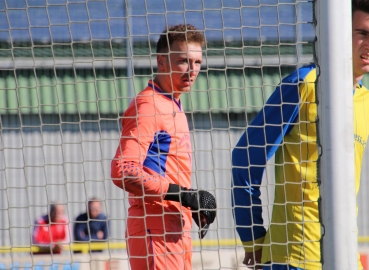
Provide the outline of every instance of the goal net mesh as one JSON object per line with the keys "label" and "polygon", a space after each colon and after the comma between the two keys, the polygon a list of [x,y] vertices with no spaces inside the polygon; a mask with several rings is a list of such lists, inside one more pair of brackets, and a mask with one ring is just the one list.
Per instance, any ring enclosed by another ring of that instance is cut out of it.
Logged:
{"label": "goal net mesh", "polygon": [[[206,43],[203,53],[204,62],[196,83],[190,93],[180,96],[189,123],[193,150],[193,167],[192,178],[193,188],[206,189],[215,195],[218,207],[216,220],[204,240],[199,241],[196,228],[193,229],[193,269],[216,269],[241,266],[244,254],[234,223],[231,202],[231,153],[242,133],[284,76],[301,66],[312,63],[315,33],[313,22],[313,1],[285,0],[230,0],[224,1],[202,0],[125,0],[67,0],[1,0],[0,5],[0,189],[0,269],[15,267],[70,267],[75,270],[93,266],[123,269],[128,266],[125,235],[128,204],[128,194],[111,183],[110,164],[120,140],[122,114],[134,96],[146,87],[148,80],[152,79],[156,71],[156,41],[166,25],[189,23],[204,31]],[[52,254],[46,259],[32,255],[34,222],[48,212],[52,203],[63,204],[71,238],[62,254],[62,259]],[[105,245],[78,249],[74,242],[73,231],[78,214],[85,212],[90,198],[98,198],[109,223],[109,237]],[[262,185],[264,195],[263,199],[264,221],[267,228],[273,201],[273,166],[272,162],[267,166]],[[90,250],[103,250],[97,254]]]}

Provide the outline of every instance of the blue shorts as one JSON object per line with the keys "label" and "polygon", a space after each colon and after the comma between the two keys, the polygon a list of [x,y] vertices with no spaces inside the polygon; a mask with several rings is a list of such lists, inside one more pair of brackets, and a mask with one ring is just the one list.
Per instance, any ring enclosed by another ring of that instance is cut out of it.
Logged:
{"label": "blue shorts", "polygon": [[263,266],[263,270],[305,270],[302,268],[300,268],[289,265],[273,264],[269,266]]}
{"label": "blue shorts", "polygon": [[[267,266],[263,266],[263,270],[305,270],[302,268],[300,268],[289,265],[273,264],[274,265]],[[271,262],[267,263],[267,264],[271,264],[269,263]]]}

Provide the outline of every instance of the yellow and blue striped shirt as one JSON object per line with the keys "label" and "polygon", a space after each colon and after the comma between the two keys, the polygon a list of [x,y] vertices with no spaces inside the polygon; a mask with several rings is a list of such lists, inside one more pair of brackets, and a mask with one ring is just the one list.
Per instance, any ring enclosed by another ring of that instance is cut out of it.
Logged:
{"label": "yellow and blue striped shirt", "polygon": [[[282,80],[263,108],[247,128],[232,153],[233,197],[234,215],[238,233],[247,251],[263,248],[262,253],[262,263],[269,262],[291,265],[300,268],[311,269],[322,269],[320,252],[321,230],[319,219],[318,201],[319,197],[318,172],[317,113],[316,93],[315,89],[316,73],[315,65],[309,65],[299,69]],[[369,91],[359,83],[354,94],[354,105],[356,192],[359,188],[361,167],[365,147],[369,134]],[[262,211],[260,196],[260,187],[266,163],[275,153],[275,196],[271,221],[267,232],[263,226]]]}

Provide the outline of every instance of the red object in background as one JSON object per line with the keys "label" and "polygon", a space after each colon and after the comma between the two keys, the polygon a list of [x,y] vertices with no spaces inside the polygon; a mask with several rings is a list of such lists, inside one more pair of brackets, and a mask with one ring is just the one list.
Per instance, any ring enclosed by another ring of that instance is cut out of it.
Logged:
{"label": "red object in background", "polygon": [[360,254],[360,257],[362,265],[364,270],[369,270],[368,265],[368,255],[366,254]]}
{"label": "red object in background", "polygon": [[105,270],[119,270],[120,268],[120,264],[118,260],[110,260],[106,262],[105,263]]}

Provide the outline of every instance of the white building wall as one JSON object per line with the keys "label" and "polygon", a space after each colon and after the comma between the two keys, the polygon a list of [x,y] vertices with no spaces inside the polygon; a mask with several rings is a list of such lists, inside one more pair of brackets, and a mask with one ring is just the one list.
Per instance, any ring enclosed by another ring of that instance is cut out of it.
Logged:
{"label": "white building wall", "polygon": [[[111,241],[124,241],[126,216],[128,206],[126,193],[112,184],[110,177],[110,162],[115,153],[120,134],[116,128],[116,122],[105,129],[99,129],[98,125],[91,124],[89,128],[83,129],[80,122],[74,128],[64,129],[59,126],[48,127],[22,128],[22,132],[18,129],[2,129],[0,150],[0,246],[29,246],[30,242],[33,224],[36,218],[47,213],[47,206],[52,202],[59,202],[66,205],[67,215],[72,224],[77,215],[85,210],[87,199],[97,196],[103,201],[104,211],[109,216],[111,227],[110,237]],[[218,217],[207,235],[207,239],[238,239],[234,225],[231,208],[231,151],[243,131],[239,129],[214,129],[212,130],[195,130],[192,135],[194,154],[193,173],[192,178],[194,187],[208,190],[216,195],[218,206]],[[358,220],[359,236],[369,235],[369,205],[368,200],[369,182],[368,150],[363,165],[361,190],[358,197],[359,213]],[[273,195],[273,165],[268,165],[267,171],[264,177],[263,188],[264,219],[267,226]],[[198,239],[194,228],[193,238]]]}

